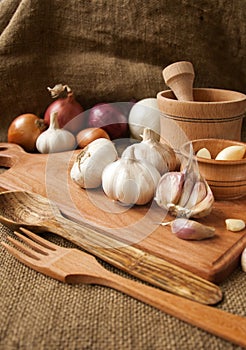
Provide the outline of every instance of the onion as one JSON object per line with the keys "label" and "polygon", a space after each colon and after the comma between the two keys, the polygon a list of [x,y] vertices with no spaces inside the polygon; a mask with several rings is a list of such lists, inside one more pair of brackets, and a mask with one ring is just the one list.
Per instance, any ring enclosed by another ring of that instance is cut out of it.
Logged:
{"label": "onion", "polygon": [[101,128],[88,128],[81,130],[76,137],[77,143],[80,148],[83,148],[93,141],[99,138],[103,138],[110,139],[110,138],[106,131]]}
{"label": "onion", "polygon": [[60,128],[63,128],[73,133],[73,134],[77,134],[79,130],[83,128],[85,121],[85,116],[83,112],[83,107],[75,100],[74,95],[71,89],[66,85],[58,84],[53,88],[47,88],[51,93],[52,97],[58,97],[65,89],[68,95],[64,98],[59,98],[55,101],[49,105],[45,112],[44,119],[49,125],[50,121],[50,115],[55,112],[58,112],[57,120]]}
{"label": "onion", "polygon": [[141,140],[141,136],[143,133],[144,128],[148,127],[150,129],[156,132],[156,134],[160,135],[160,111],[158,107],[157,100],[156,98],[145,98],[135,103],[131,109],[129,115],[129,127],[132,137],[138,140]]}
{"label": "onion", "polygon": [[28,113],[17,116],[14,120],[13,120],[8,129],[8,143],[15,143],[19,145],[28,152],[34,152],[36,149],[36,141],[38,137],[47,127],[44,121],[34,114]]}
{"label": "onion", "polygon": [[99,103],[90,109],[89,113],[88,122],[88,126],[91,127],[101,128],[106,131],[112,141],[114,139],[123,138],[127,136],[128,130],[128,125],[127,118],[120,110],[108,103]]}

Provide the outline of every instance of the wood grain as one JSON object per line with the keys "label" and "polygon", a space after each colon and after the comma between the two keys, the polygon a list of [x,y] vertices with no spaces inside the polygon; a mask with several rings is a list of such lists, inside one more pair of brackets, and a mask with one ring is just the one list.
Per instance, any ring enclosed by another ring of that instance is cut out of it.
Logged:
{"label": "wood grain", "polygon": [[[28,230],[21,229],[29,238],[17,232],[15,232],[22,242],[13,239],[12,237],[7,237],[13,245],[2,243],[5,248],[20,261],[37,271],[63,282],[72,283],[81,283],[98,284],[115,289],[152,306],[160,310],[186,322],[209,332],[215,335],[241,346],[246,346],[246,318],[238,315],[234,315],[225,311],[210,306],[202,305],[193,301],[185,299],[132,280],[127,279],[117,274],[112,273],[99,264],[94,257],[76,249],[70,249],[61,247],[39,237]],[[32,253],[39,258],[37,259],[30,257],[27,250],[28,247],[33,248]],[[37,248],[39,253],[43,251],[43,254],[36,254]],[[20,248],[22,252],[14,248]],[[24,246],[22,241],[26,243]]]}
{"label": "wood grain", "polygon": [[147,206],[136,206],[132,208],[123,207],[105,197],[101,189],[89,191],[83,190],[73,183],[69,175],[69,170],[78,151],[50,155],[36,154],[27,154],[19,146],[8,144],[0,144],[0,166],[12,167],[0,175],[0,186],[10,190],[26,190],[41,194],[56,202],[64,215],[74,221],[84,222],[107,231],[114,237],[123,238],[129,242],[135,247],[164,259],[198,275],[210,281],[218,283],[226,279],[239,263],[239,257],[246,244],[246,234],[245,230],[238,233],[233,233],[226,230],[224,220],[229,217],[239,218],[246,221],[246,200],[216,202],[210,216],[199,221],[216,228],[216,234],[214,238],[204,241],[195,241],[189,242],[181,240],[172,234],[169,227],[160,227],[157,223],[163,220],[171,220],[167,214],[153,202]]}

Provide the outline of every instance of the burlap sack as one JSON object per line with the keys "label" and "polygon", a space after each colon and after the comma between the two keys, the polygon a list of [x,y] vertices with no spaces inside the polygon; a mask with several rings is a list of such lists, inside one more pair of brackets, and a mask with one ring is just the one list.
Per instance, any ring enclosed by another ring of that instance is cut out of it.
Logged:
{"label": "burlap sack", "polygon": [[114,102],[155,96],[157,92],[165,88],[161,73],[163,68],[174,61],[187,60],[193,62],[196,73],[195,87],[215,87],[231,89],[245,92],[246,57],[245,53],[246,49],[245,0],[188,1],[158,0],[147,1],[117,0],[84,1],[74,0],[1,0],[0,5],[0,74],[1,78],[0,91],[0,112],[2,133],[1,140],[6,138],[6,129],[13,118],[21,113],[32,112],[41,115],[51,100],[46,88],[60,82],[70,85],[85,108],[91,107],[94,103],[107,101]]}
{"label": "burlap sack", "polygon": [[[82,105],[87,109],[97,102],[116,102],[155,96],[157,92],[165,88],[162,77],[162,68],[175,61],[182,60],[192,61],[196,72],[195,86],[225,88],[245,92],[246,52],[245,0],[155,0],[149,1],[127,0],[0,0],[0,141],[6,140],[8,124],[20,113],[32,112],[41,116],[51,100],[46,88],[59,82],[66,83],[72,87]],[[19,263],[0,244],[0,350],[158,350],[194,349],[235,350],[241,348],[198,329],[116,291],[98,286],[64,284],[40,274]],[[221,285],[225,299],[217,307],[245,317],[245,275],[239,267],[232,276]],[[7,241],[6,236],[14,234],[0,224],[0,240]],[[45,236],[60,245],[73,246],[67,242],[51,235]],[[126,275],[105,264],[108,269]]]}

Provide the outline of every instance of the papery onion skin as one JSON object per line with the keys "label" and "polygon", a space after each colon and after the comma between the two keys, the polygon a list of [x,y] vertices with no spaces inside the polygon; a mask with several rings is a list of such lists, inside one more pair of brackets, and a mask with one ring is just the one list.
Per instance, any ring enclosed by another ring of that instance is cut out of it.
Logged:
{"label": "papery onion skin", "polygon": [[112,140],[126,137],[128,134],[128,124],[127,117],[118,109],[117,109],[108,103],[100,103],[92,107],[89,112],[88,123],[88,127],[94,127],[101,128],[106,131],[110,138]]}
{"label": "papery onion skin", "polygon": [[66,98],[59,98],[53,102],[49,105],[45,112],[44,119],[49,126],[50,121],[50,117],[51,113],[56,112],[58,113],[57,119],[60,127],[65,129],[71,132],[75,135],[84,127],[85,123],[85,116],[83,107],[74,99],[73,93],[69,93]]}
{"label": "papery onion skin", "polygon": [[78,133],[76,137],[78,147],[83,148],[93,141],[100,138],[105,138],[110,140],[110,138],[106,131],[101,128],[85,128]]}
{"label": "papery onion skin", "polygon": [[36,141],[38,137],[48,126],[43,119],[40,118],[36,115],[31,113],[27,113],[18,116],[13,120],[8,129],[8,143],[15,143],[21,146],[25,151],[30,152],[36,152]]}

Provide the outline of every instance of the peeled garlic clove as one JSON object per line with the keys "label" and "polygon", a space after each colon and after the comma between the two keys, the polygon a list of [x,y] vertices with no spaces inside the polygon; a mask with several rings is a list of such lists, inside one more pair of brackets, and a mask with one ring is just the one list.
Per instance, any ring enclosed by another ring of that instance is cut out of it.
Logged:
{"label": "peeled garlic clove", "polygon": [[241,160],[244,156],[246,150],[246,146],[237,145],[233,145],[225,148],[217,154],[215,160]]}
{"label": "peeled garlic clove", "polygon": [[205,158],[207,159],[211,159],[211,155],[210,151],[206,148],[203,148],[199,150],[196,154],[197,157]]}
{"label": "peeled garlic clove", "polygon": [[245,227],[246,226],[244,221],[240,219],[226,219],[225,221],[226,225],[226,229],[233,232],[238,232],[244,229]]}
{"label": "peeled garlic clove", "polygon": [[157,186],[155,199],[158,205],[163,208],[168,209],[169,209],[170,204],[175,205],[179,200],[182,193],[182,190],[184,182],[184,173],[180,172],[168,172],[162,176]]}
{"label": "peeled garlic clove", "polygon": [[245,273],[246,271],[246,247],[243,251],[243,252],[241,256],[241,263],[242,269]]}
{"label": "peeled garlic clove", "polygon": [[174,234],[179,238],[186,240],[201,240],[213,237],[215,233],[215,228],[213,227],[207,226],[202,224],[195,221],[184,218],[178,218],[171,222],[171,229]]}
{"label": "peeled garlic clove", "polygon": [[102,182],[102,173],[105,167],[110,163],[114,162],[118,157],[116,149],[112,141],[104,138],[100,138],[94,141],[93,141],[80,152],[75,161],[71,170],[70,175],[72,180],[77,183],[80,187],[85,188],[96,188],[100,186]]}

